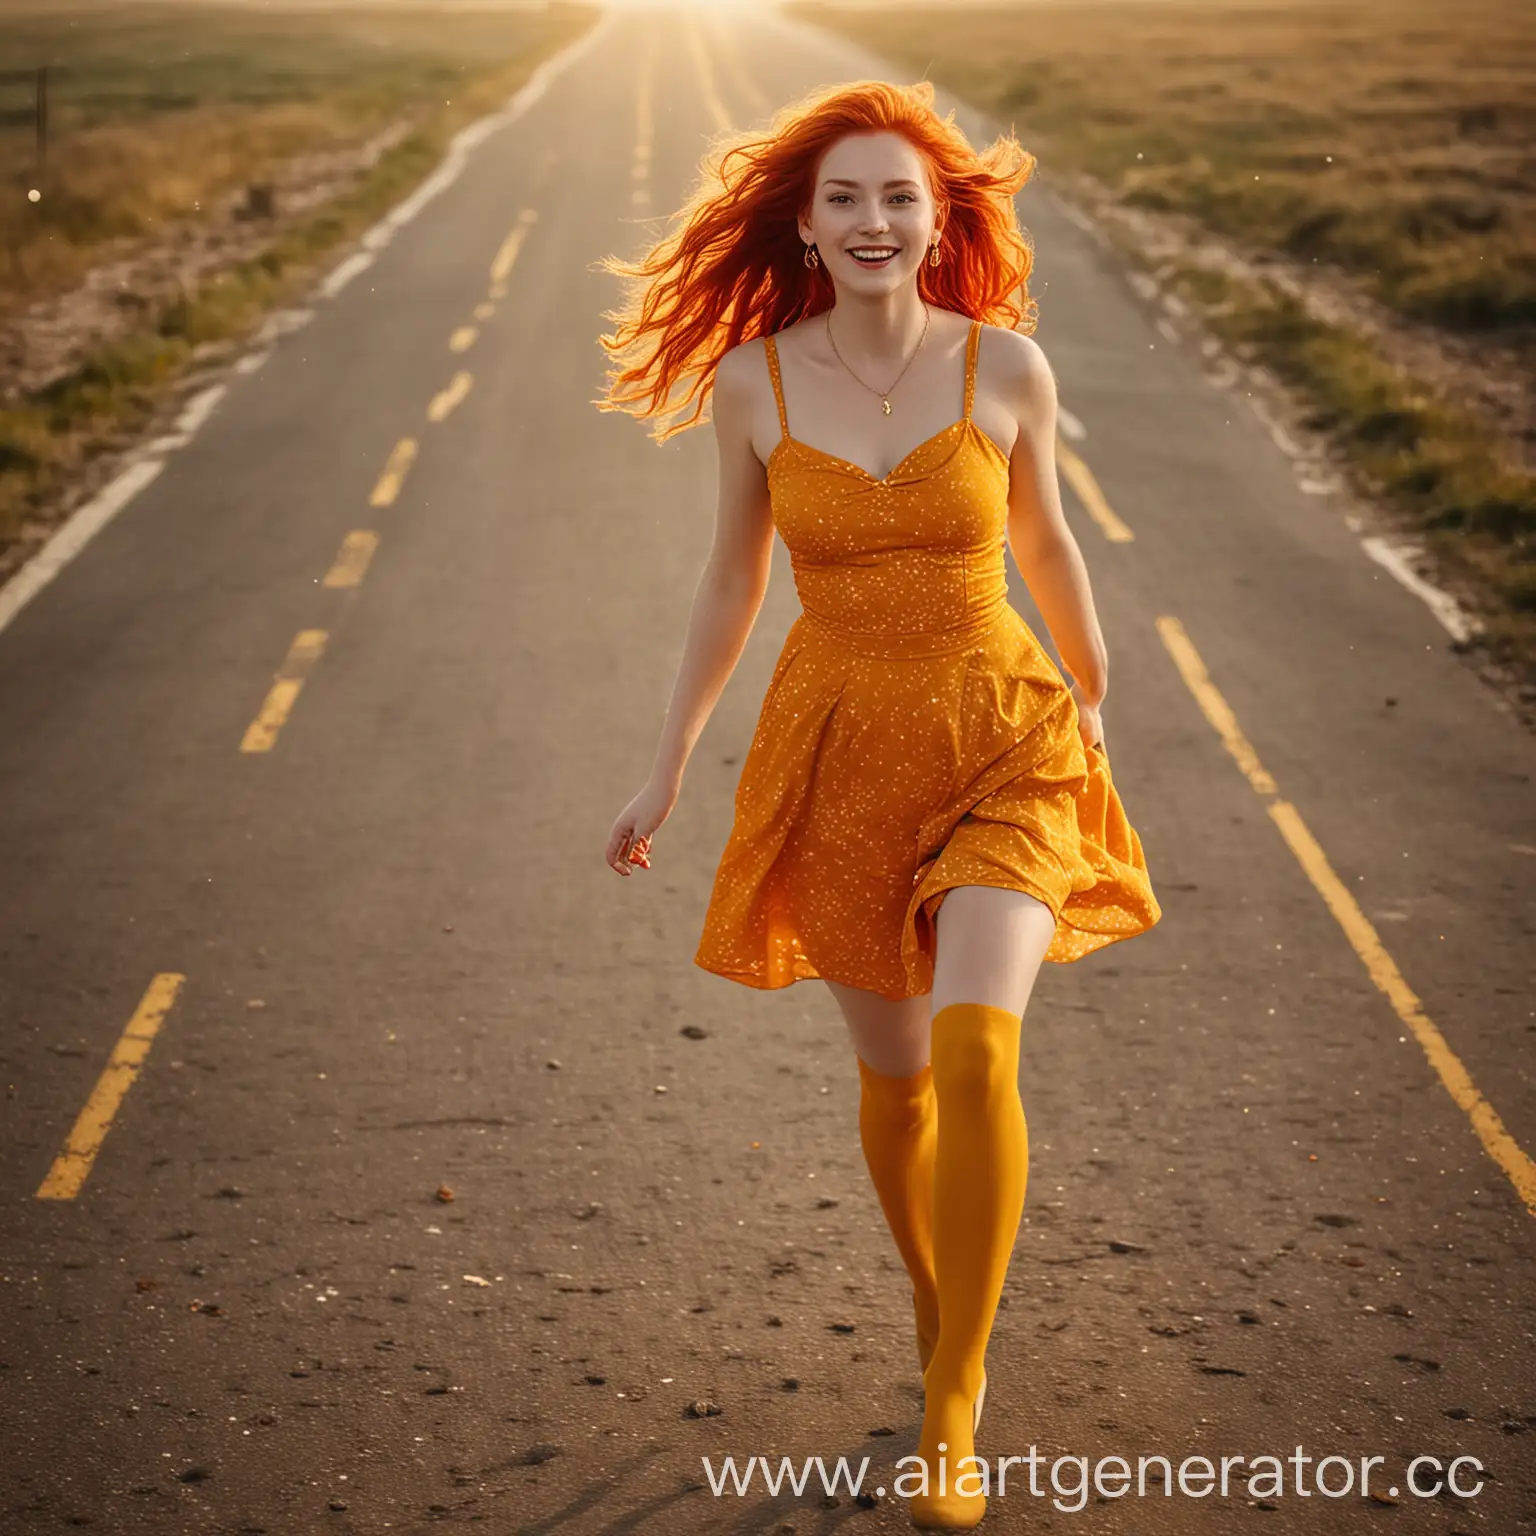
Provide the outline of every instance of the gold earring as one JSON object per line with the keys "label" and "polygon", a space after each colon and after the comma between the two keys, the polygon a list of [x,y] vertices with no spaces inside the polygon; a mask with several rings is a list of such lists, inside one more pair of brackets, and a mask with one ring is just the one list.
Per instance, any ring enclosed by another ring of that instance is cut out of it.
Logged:
{"label": "gold earring", "polygon": [[813,270],[819,266],[819,255],[814,243],[809,243],[805,248],[803,260],[805,266]]}
{"label": "gold earring", "polygon": [[938,239],[935,239],[930,246],[929,260],[929,264],[936,267],[941,263],[941,257],[939,243]]}

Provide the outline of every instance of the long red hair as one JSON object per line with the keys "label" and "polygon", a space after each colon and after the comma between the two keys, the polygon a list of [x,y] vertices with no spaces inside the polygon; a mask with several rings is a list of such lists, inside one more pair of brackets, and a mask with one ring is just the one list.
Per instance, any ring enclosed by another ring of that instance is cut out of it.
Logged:
{"label": "long red hair", "polygon": [[1013,197],[1032,177],[1037,161],[1010,132],[979,153],[952,120],[936,114],[930,82],[905,87],[868,81],[818,91],[780,110],[769,127],[717,140],[703,158],[699,185],[673,220],[674,228],[637,263],[606,257],[598,268],[628,280],[627,300],[619,310],[603,312],[618,330],[600,338],[613,363],[599,408],[658,418],[651,434],[658,442],[699,423],[720,357],[741,343],[832,307],[835,291],[824,267],[807,268],[796,221],[812,200],[819,161],[835,141],[849,133],[893,131],[904,135],[926,160],[943,237],[941,265],[921,265],[918,288],[924,300],[982,321],[1032,333],[1038,312],[1026,286],[1033,263],[1033,244],[1018,222]]}

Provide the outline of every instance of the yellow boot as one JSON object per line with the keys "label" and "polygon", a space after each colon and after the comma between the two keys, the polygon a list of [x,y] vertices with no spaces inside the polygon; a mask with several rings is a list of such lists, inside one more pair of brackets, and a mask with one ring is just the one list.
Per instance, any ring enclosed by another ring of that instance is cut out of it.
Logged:
{"label": "yellow boot", "polygon": [[859,1123],[861,1142],[869,1172],[897,1248],[911,1280],[920,1368],[926,1372],[939,1332],[939,1308],[934,1272],[932,1225],[932,1197],[937,1108],[930,1065],[905,1078],[880,1074],[858,1057],[861,1084]]}
{"label": "yellow boot", "polygon": [[1020,1016],[1002,1008],[960,1002],[941,1009],[933,1018],[931,1063],[939,1118],[934,1173],[933,1243],[942,1330],[925,1376],[925,1411],[918,1451],[928,1470],[927,1490],[911,1499],[913,1523],[923,1529],[970,1529],[985,1515],[990,1479],[974,1461],[974,1433],[985,1376],[983,1360],[1024,1207],[1028,1165],[1027,1127],[1018,1088]]}

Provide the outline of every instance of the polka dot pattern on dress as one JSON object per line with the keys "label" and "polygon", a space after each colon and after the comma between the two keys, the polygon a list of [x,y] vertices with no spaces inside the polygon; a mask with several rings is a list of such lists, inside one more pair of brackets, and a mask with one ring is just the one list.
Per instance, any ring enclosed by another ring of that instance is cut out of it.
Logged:
{"label": "polka dot pattern on dress", "polygon": [[913,449],[883,479],[790,435],[775,340],[764,340],[782,433],[767,466],[774,521],[790,553],[802,609],[781,650],[738,781],[733,826],[718,867],[694,963],[707,971],[765,990],[820,976],[898,999],[931,991],[936,914],[947,890],[972,883],[1024,890],[1049,906],[1058,925],[1045,959],[1063,964],[1150,928],[1161,918],[1141,846],[1113,784],[1106,752],[1082,746],[1076,703],[1061,672],[1007,598],[1005,555],[1009,478],[1008,456],[971,420],[981,322],[973,322],[967,342],[963,416]]}

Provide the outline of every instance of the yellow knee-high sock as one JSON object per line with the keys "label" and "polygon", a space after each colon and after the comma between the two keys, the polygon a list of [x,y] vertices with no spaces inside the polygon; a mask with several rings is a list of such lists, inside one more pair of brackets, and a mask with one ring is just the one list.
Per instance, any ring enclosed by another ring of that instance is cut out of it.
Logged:
{"label": "yellow knee-high sock", "polygon": [[932,1021],[932,1065],[938,1112],[933,1231],[942,1330],[925,1377],[925,1411],[918,1452],[928,1468],[928,1491],[911,1500],[913,1522],[928,1529],[968,1529],[982,1518],[987,1505],[980,1468],[966,1460],[974,1455],[972,1411],[982,1381],[984,1356],[1024,1207],[1028,1166],[1027,1127],[1018,1088],[1020,1014],[987,1005],[960,1003],[941,1008]]}
{"label": "yellow knee-high sock", "polygon": [[879,1074],[859,1057],[861,1085],[859,1124],[861,1143],[872,1180],[897,1247],[912,1283],[920,1368],[926,1370],[939,1334],[939,1304],[935,1278],[932,1227],[933,1181],[937,1112],[931,1065],[906,1078]]}

